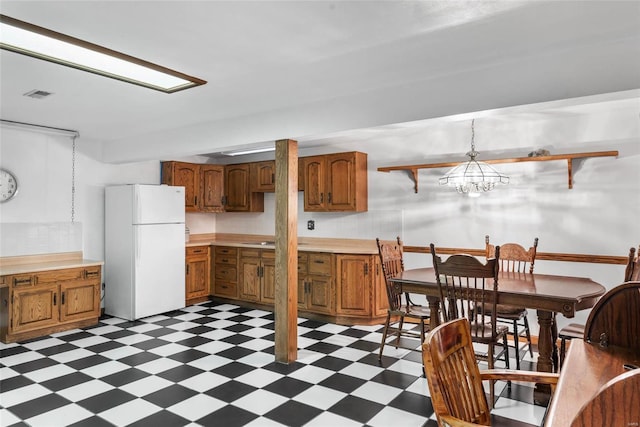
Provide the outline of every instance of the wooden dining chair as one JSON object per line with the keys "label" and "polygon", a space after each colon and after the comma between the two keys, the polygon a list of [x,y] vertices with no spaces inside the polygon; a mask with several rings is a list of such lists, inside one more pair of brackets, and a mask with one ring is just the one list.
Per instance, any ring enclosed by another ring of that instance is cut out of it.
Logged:
{"label": "wooden dining chair", "polygon": [[605,384],[592,399],[584,404],[572,422],[570,427],[635,426],[640,425],[640,373],[640,369],[635,369],[619,375]]}
{"label": "wooden dining chair", "polygon": [[[578,338],[583,339],[585,335],[585,324],[571,323],[564,327],[558,332],[558,336],[561,340],[560,345],[560,355],[559,366],[561,367],[565,358],[567,341]],[[637,252],[637,255],[635,247],[631,247],[629,251],[628,260],[624,275],[624,282],[640,280],[640,245]]]}
{"label": "wooden dining chair", "polygon": [[631,282],[626,282],[611,289],[601,297],[591,310],[585,326],[584,340],[595,343],[604,347],[614,346],[640,350],[640,280]]}
{"label": "wooden dining chair", "polygon": [[455,319],[440,325],[429,332],[423,345],[422,357],[428,383],[432,405],[440,426],[491,426],[490,409],[482,381],[518,381],[549,384],[554,391],[558,380],[558,374],[529,371],[507,370],[480,370],[475,357],[470,322],[466,319]]}
{"label": "wooden dining chair", "polygon": [[[379,358],[381,360],[389,331],[396,334],[396,348],[398,348],[401,336],[405,336],[420,339],[420,345],[424,342],[425,334],[429,326],[430,312],[428,307],[417,305],[412,302],[408,293],[403,293],[401,284],[389,282],[389,279],[398,275],[404,270],[402,242],[398,236],[395,241],[384,241],[376,238],[389,305],[379,352]],[[414,319],[419,325],[418,333],[412,329],[404,329],[404,318]]]}
{"label": "wooden dining chair", "polygon": [[[486,354],[476,351],[476,359],[486,361],[490,370],[494,367],[495,361],[502,357],[505,362],[505,366],[509,369],[509,361],[507,335],[508,327],[497,323],[496,315],[500,246],[495,247],[495,258],[490,258],[484,264],[471,255],[463,254],[450,255],[444,262],[436,253],[435,246],[431,242],[430,247],[436,279],[440,294],[440,302],[444,320],[448,321],[458,318],[466,318],[470,323],[470,329],[473,342],[488,346]],[[490,389],[491,405],[494,400],[494,383],[490,382]],[[502,340],[502,351],[495,350]]]}
{"label": "wooden dining chair", "polygon": [[[516,359],[516,369],[520,369],[521,350],[529,350],[531,357],[533,357],[533,350],[531,340],[531,334],[528,319],[528,312],[525,307],[497,304],[497,321],[506,323],[513,328],[509,330],[509,335],[513,336]],[[538,238],[536,237],[533,244],[528,250],[516,243],[507,243],[499,245],[501,250],[499,263],[501,271],[525,273],[533,273],[538,243]],[[489,243],[489,236],[486,234],[485,239],[486,259],[494,257],[495,246]],[[526,345],[520,348],[520,337],[526,338]]]}

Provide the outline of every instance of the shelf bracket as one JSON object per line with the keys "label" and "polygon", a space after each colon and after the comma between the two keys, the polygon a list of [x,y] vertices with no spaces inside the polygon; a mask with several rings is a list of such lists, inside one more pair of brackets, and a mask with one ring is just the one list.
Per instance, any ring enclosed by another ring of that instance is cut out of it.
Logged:
{"label": "shelf bracket", "polygon": [[409,171],[412,176],[414,183],[414,192],[417,193],[418,193],[418,170],[416,169],[410,169]]}

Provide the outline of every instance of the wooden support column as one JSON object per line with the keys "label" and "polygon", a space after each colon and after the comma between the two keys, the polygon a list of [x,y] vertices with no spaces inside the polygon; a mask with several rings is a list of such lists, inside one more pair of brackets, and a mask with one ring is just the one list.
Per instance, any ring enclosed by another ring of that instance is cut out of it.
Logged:
{"label": "wooden support column", "polygon": [[298,261],[297,254],[298,242],[297,238],[298,200],[298,149],[297,140],[276,140],[275,218],[275,341],[275,362],[290,363],[297,359],[297,311]]}

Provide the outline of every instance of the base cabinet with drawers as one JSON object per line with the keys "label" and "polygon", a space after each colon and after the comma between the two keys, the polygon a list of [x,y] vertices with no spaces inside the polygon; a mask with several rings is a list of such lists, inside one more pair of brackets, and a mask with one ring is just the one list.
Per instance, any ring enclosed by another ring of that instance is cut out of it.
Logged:
{"label": "base cabinet with drawers", "polygon": [[210,263],[210,248],[207,244],[202,246],[187,247],[185,257],[185,275],[185,302],[187,306],[208,300],[210,293],[210,276],[211,272]]}
{"label": "base cabinet with drawers", "polygon": [[275,301],[275,251],[249,248],[240,250],[239,265],[239,284],[240,298],[244,300],[273,304]]}
{"label": "base cabinet with drawers", "polygon": [[334,255],[327,253],[314,253],[298,252],[298,308],[301,310],[326,314],[332,314],[335,310],[334,295],[335,291],[334,284]]}
{"label": "base cabinet with drawers", "polygon": [[215,296],[234,299],[238,298],[238,248],[234,247],[218,246],[214,246],[213,251],[214,256],[213,263],[214,267],[213,276],[214,284],[212,294]]}
{"label": "base cabinet with drawers", "polygon": [[4,276],[2,278],[4,285],[0,290],[0,301],[3,309],[0,313],[0,341],[5,342],[14,342],[75,328],[89,326],[97,323],[100,315],[101,279],[101,265],[72,268]]}

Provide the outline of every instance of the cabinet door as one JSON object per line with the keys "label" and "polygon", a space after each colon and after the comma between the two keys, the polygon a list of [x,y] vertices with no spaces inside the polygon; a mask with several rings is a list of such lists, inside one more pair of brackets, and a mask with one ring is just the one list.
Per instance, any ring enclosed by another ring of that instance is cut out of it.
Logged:
{"label": "cabinet door", "polygon": [[198,211],[198,202],[200,179],[200,169],[198,164],[179,162],[164,162],[162,165],[162,184],[185,187],[185,211]]}
{"label": "cabinet door", "polygon": [[224,166],[204,164],[200,166],[200,194],[201,192],[199,207],[202,212],[224,212],[223,195],[224,197]]}
{"label": "cabinet door", "polygon": [[382,272],[382,268],[380,259],[378,256],[374,256],[372,260],[373,266],[372,273],[373,271],[373,288],[375,296],[374,299],[373,316],[385,316],[389,307],[389,303],[384,276]]}
{"label": "cabinet door", "polygon": [[202,256],[190,256],[186,264],[186,282],[185,297],[187,301],[193,298],[205,296],[209,295],[209,276],[210,272],[208,255]]}
{"label": "cabinet door", "polygon": [[264,212],[264,193],[252,193],[250,190],[250,168],[248,163],[243,164],[229,165],[225,166],[225,210],[228,212]]}
{"label": "cabinet door", "polygon": [[87,319],[96,318],[100,316],[100,283],[93,281],[81,281],[77,282],[69,282],[60,284],[60,322],[77,321]]}
{"label": "cabinet door", "polygon": [[304,211],[324,211],[327,209],[326,190],[326,156],[312,156],[303,158],[304,188]]}
{"label": "cabinet door", "polygon": [[340,211],[351,210],[355,210],[355,160],[352,153],[339,154],[327,156],[327,209]]}
{"label": "cabinet door", "polygon": [[23,332],[57,325],[59,321],[59,305],[58,284],[49,284],[51,285],[33,286],[26,288],[14,289],[12,292],[12,318],[9,327],[11,333]]}
{"label": "cabinet door", "polygon": [[261,272],[261,297],[263,302],[272,304],[275,303],[275,255],[274,251],[269,253],[263,253]]}
{"label": "cabinet door", "polygon": [[333,312],[332,296],[333,296],[332,278],[323,276],[310,276],[307,278],[308,294],[307,308],[311,311],[330,314]]}
{"label": "cabinet door", "polygon": [[275,161],[265,161],[263,162],[259,162],[251,163],[250,173],[251,183],[251,192],[271,192],[275,191]]}
{"label": "cabinet door", "polygon": [[370,257],[361,255],[337,255],[337,262],[338,277],[337,290],[337,305],[336,310],[338,314],[352,315],[362,315],[366,316],[370,315],[371,278],[370,269]]}
{"label": "cabinet door", "polygon": [[261,265],[261,261],[259,257],[240,257],[240,264],[239,284],[240,288],[240,298],[243,299],[253,301],[260,301],[260,278],[259,273]]}

